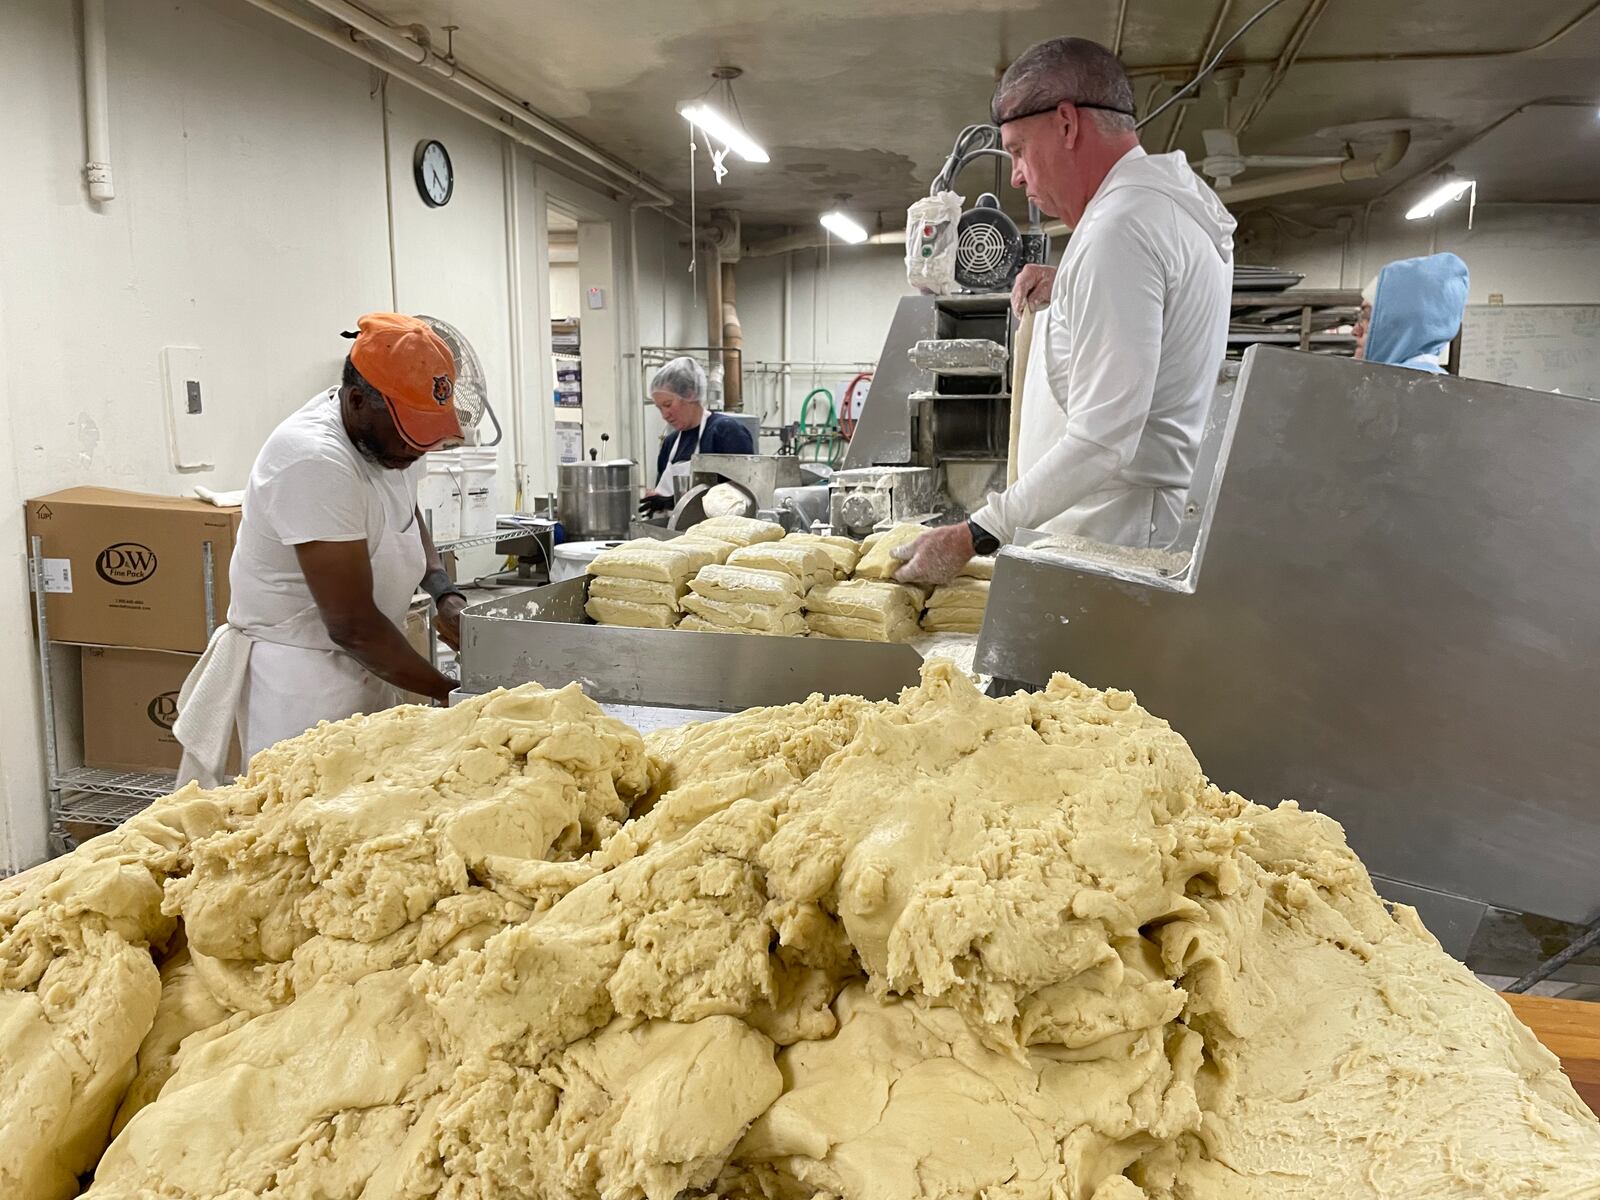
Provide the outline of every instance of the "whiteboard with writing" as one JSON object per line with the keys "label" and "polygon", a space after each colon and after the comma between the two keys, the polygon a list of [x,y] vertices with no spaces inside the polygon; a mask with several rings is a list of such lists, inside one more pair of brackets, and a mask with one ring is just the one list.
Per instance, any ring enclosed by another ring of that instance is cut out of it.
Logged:
{"label": "whiteboard with writing", "polygon": [[1466,310],[1461,350],[1462,376],[1571,395],[1600,398],[1600,305],[1469,305]]}

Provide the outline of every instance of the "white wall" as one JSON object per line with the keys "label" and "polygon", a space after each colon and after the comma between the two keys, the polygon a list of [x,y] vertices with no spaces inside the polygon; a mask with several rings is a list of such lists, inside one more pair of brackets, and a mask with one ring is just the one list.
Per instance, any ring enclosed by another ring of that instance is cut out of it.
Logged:
{"label": "white wall", "polygon": [[1482,304],[1497,292],[1506,304],[1600,303],[1600,205],[1478,205],[1469,231],[1465,204],[1448,205],[1433,221],[1410,222],[1403,220],[1403,205],[1375,207],[1368,230],[1354,225],[1348,241],[1338,233],[1307,234],[1293,223],[1271,226],[1251,221],[1247,261],[1268,262],[1307,273],[1303,286],[1361,288],[1387,261],[1452,250],[1467,263],[1470,274],[1469,303]]}
{"label": "white wall", "polygon": [[776,425],[797,421],[803,397],[815,386],[826,386],[837,400],[859,364],[875,364],[900,298],[907,294],[903,247],[896,245],[841,246],[745,259],[736,264],[737,306],[743,331],[745,360],[754,373],[762,363],[784,362],[785,272],[788,268],[788,361],[794,364],[785,381],[753,376],[746,379],[745,410],[762,412],[763,424]]}
{"label": "white wall", "polygon": [[[12,0],[0,8],[0,41],[9,51],[0,82],[0,110],[7,113],[8,173],[0,200],[0,398],[8,431],[0,458],[0,669],[14,682],[0,730],[0,865],[23,866],[45,853],[44,782],[20,505],[27,497],[84,483],[179,495],[198,482],[221,489],[241,486],[260,443],[283,416],[333,382],[348,344],[337,335],[365,311],[393,308],[442,316],[464,331],[481,357],[506,436],[501,448],[500,506],[511,506],[518,466],[535,494],[554,486],[544,206],[550,195],[570,197],[616,230],[618,253],[627,264],[628,208],[571,182],[492,130],[399,84],[236,0],[107,5],[111,143],[117,198],[103,206],[88,202],[82,179],[84,149],[77,5],[60,0]],[[227,418],[212,470],[182,475],[169,465],[159,355],[169,344],[202,348],[207,407]],[[457,179],[452,203],[438,211],[423,206],[410,179],[413,148],[422,137],[438,137],[450,150]],[[665,277],[641,296],[640,326],[677,327],[681,286]],[[647,257],[660,256],[674,226],[655,213],[639,213]],[[633,323],[625,269],[613,289],[628,320],[616,358],[632,357]]]}

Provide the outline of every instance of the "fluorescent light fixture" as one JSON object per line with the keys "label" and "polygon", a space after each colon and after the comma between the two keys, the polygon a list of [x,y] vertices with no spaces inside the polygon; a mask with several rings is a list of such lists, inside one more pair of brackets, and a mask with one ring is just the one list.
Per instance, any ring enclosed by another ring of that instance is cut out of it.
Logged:
{"label": "fluorescent light fixture", "polygon": [[740,127],[704,102],[695,101],[681,103],[677,109],[685,119],[738,154],[744,160],[755,163],[769,163],[770,158],[766,151],[758,144]]}
{"label": "fluorescent light fixture", "polygon": [[867,241],[869,236],[866,228],[844,213],[836,210],[821,214],[820,222],[825,228],[841,240],[848,243],[859,244]]}
{"label": "fluorescent light fixture", "polygon": [[1411,220],[1424,219],[1431,216],[1444,205],[1457,199],[1473,187],[1475,181],[1468,179],[1452,179],[1442,184],[1428,194],[1405,213],[1406,219]]}

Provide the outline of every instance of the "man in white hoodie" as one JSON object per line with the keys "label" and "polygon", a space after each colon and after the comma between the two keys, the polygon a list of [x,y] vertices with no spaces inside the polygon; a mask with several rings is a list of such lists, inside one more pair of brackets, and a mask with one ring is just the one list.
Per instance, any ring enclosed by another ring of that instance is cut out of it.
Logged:
{"label": "man in white hoodie", "polygon": [[1085,39],[1061,38],[1034,45],[1010,66],[996,89],[991,113],[1012,160],[1012,180],[1042,211],[1065,221],[1073,229],[1060,269],[1025,267],[1012,294],[1016,308],[1039,307],[1027,373],[1018,479],[964,522],[930,531],[906,549],[900,580],[933,583],[949,580],[974,553],[991,553],[1025,527],[1137,547],[1168,545],[1177,532],[1202,430],[1225,347],[1232,279],[1232,234],[1236,224],[1213,191],[1191,170],[1182,152],[1149,156],[1137,142],[1132,87],[1120,62],[1106,48]]}

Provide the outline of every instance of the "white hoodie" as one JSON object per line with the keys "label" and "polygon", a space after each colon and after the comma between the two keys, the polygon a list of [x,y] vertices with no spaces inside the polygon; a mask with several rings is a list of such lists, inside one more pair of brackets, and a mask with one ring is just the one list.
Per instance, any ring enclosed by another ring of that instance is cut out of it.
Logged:
{"label": "white hoodie", "polygon": [[1090,201],[1068,244],[1048,308],[1037,315],[1023,403],[1023,441],[1019,448],[1020,477],[1004,493],[994,493],[972,519],[1006,542],[1021,528],[1037,528],[1131,546],[1166,545],[1176,534],[1199,440],[1225,348],[1232,283],[1232,235],[1236,224],[1214,192],[1194,173],[1181,152],[1152,156],[1135,146],[1116,163]]}

